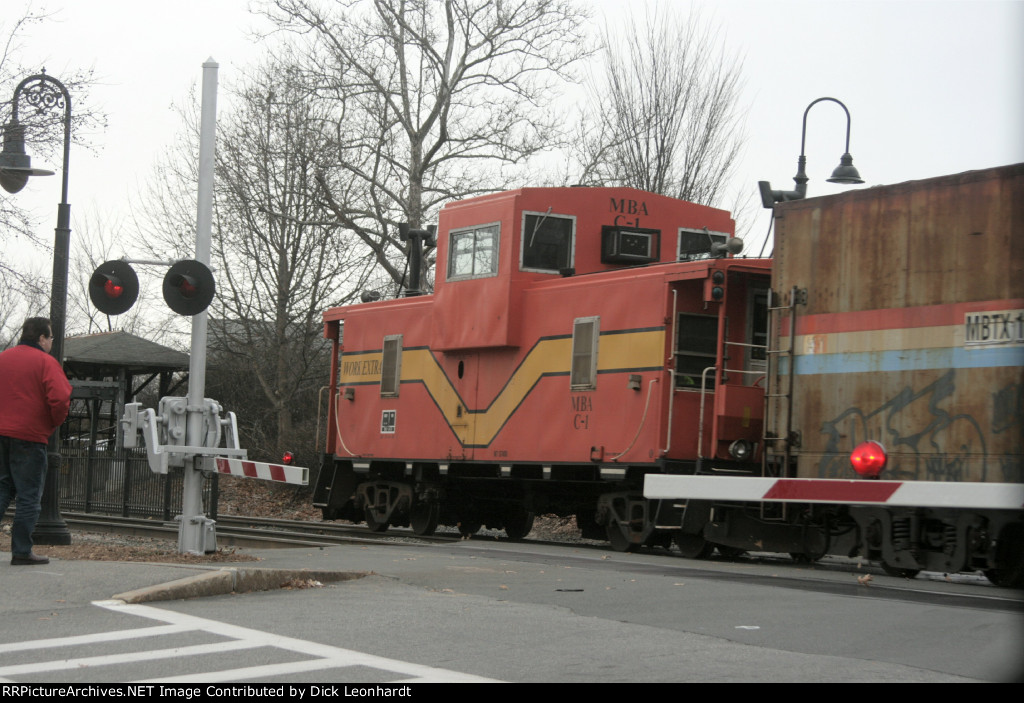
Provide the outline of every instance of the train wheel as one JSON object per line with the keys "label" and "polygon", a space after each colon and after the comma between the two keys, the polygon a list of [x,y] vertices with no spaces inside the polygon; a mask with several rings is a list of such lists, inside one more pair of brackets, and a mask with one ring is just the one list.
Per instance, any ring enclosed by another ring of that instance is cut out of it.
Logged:
{"label": "train wheel", "polygon": [[482,523],[478,521],[466,520],[461,520],[458,524],[458,528],[461,536],[465,539],[467,539],[478,532],[482,528]]}
{"label": "train wheel", "polygon": [[663,548],[667,550],[671,549],[672,539],[672,534],[669,532],[655,532],[645,541],[645,546],[653,548]]}
{"label": "train wheel", "polygon": [[999,536],[996,558],[997,567],[985,570],[984,574],[993,584],[1001,587],[1018,588],[1024,588],[1024,524],[1012,524],[1004,527]]}
{"label": "train wheel", "polygon": [[529,534],[533,527],[534,521],[534,513],[518,507],[507,515],[504,522],[504,529],[509,539],[514,540],[520,540],[524,538]]}
{"label": "train wheel", "polygon": [[1007,588],[1024,587],[1024,580],[1014,579],[1010,573],[1003,569],[996,568],[983,570],[983,572],[987,579],[994,585]]}
{"label": "train wheel", "polygon": [[606,536],[613,550],[620,552],[631,552],[636,551],[639,545],[631,541],[625,533],[617,520],[611,519],[606,526]]}
{"label": "train wheel", "polygon": [[709,542],[701,536],[679,532],[675,534],[673,538],[683,557],[694,559],[704,559],[710,556],[715,549],[715,545]]}
{"label": "train wheel", "polygon": [[577,512],[575,518],[577,526],[580,530],[582,537],[588,539],[601,540],[606,537],[605,532],[602,527],[595,521],[596,509],[592,508],[582,509]]}
{"label": "train wheel", "polygon": [[413,531],[416,535],[423,536],[429,536],[434,534],[438,525],[440,512],[440,506],[438,501],[416,501],[410,511],[410,523]]}
{"label": "train wheel", "polygon": [[886,574],[896,577],[909,579],[913,579],[920,573],[920,569],[904,568],[892,566],[883,562],[881,565]]}
{"label": "train wheel", "polygon": [[374,508],[369,507],[364,508],[364,518],[370,531],[377,533],[384,533],[388,528],[389,524],[387,520],[379,520]]}

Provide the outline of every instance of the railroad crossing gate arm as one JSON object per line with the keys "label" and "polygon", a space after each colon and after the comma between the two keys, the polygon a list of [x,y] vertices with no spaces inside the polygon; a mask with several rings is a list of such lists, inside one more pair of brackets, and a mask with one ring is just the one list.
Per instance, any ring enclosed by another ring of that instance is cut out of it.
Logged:
{"label": "railroad crossing gate arm", "polygon": [[834,504],[1019,510],[1024,506],[1024,484],[915,481],[886,481],[870,480],[771,478],[649,474],[645,477],[644,496],[650,499],[682,499],[757,502],[829,503]]}
{"label": "railroad crossing gate arm", "polygon": [[218,449],[215,453],[227,455],[225,456],[205,456],[201,458],[202,469],[230,475],[300,485],[308,485],[309,468],[261,462],[247,461],[245,450],[239,449],[239,444],[236,415],[228,411],[226,419],[222,421],[227,449]]}
{"label": "railroad crossing gate arm", "polygon": [[308,485],[309,468],[250,461],[225,457],[204,457],[204,460],[212,460],[215,466],[216,471],[220,473],[251,478],[256,478],[278,482],[301,485]]}

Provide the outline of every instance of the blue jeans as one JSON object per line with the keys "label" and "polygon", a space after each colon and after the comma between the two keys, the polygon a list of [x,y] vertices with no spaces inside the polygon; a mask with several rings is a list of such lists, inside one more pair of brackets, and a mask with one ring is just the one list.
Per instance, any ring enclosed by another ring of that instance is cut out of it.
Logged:
{"label": "blue jeans", "polygon": [[4,514],[13,498],[15,502],[15,513],[11,534],[13,556],[28,556],[32,551],[33,543],[31,537],[41,510],[41,500],[47,465],[47,444],[0,436],[0,519]]}

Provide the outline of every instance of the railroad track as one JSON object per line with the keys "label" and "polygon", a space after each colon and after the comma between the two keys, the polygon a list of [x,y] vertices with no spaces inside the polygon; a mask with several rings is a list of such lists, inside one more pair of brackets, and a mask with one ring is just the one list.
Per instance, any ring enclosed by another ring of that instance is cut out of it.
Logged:
{"label": "railroad track", "polygon": [[[218,545],[259,549],[274,548],[319,547],[356,543],[442,543],[458,541],[458,534],[441,534],[429,537],[416,536],[410,531],[393,528],[385,534],[375,533],[363,526],[243,516],[221,516],[215,521]],[[69,512],[62,512],[65,522],[71,527],[86,531],[109,533],[131,536],[177,540],[178,523],[139,518],[130,518]]]}
{"label": "railroad track", "polygon": [[[217,540],[220,547],[239,547],[251,549],[325,547],[347,544],[433,544],[456,543],[461,539],[457,531],[441,532],[430,537],[418,536],[407,528],[391,528],[385,533],[373,532],[363,525],[237,516],[220,516],[217,520]],[[178,535],[178,523],[145,519],[63,512],[63,517],[70,527],[89,532],[99,532],[138,537],[158,538],[176,542]],[[733,559],[714,557],[704,562],[712,566],[716,561],[729,562],[777,564],[780,568],[800,568],[783,555],[765,554],[752,554]],[[818,571],[869,573],[882,574],[881,570],[872,566],[851,566],[849,560],[827,557],[813,566]],[[964,574],[946,575],[923,572],[917,582],[925,589],[929,581],[952,580],[962,584],[975,583],[988,589],[989,585],[984,576]],[[578,551],[607,551],[609,546],[601,544],[555,541],[541,537],[524,540],[524,547],[535,545],[569,546]],[[670,569],[685,568],[688,560],[672,560],[656,568]],[[481,534],[473,546],[486,550],[488,537]],[[1019,605],[1021,599],[1010,597]]]}

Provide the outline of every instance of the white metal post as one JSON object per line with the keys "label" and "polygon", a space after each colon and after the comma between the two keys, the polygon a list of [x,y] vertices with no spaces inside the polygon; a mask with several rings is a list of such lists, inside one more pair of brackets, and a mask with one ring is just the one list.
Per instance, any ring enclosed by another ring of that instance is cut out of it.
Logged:
{"label": "white metal post", "polygon": [[[208,267],[210,263],[213,199],[218,65],[211,57],[203,65],[203,76],[198,181],[195,259]],[[178,548],[179,553],[201,554],[215,549],[215,522],[205,517],[202,502],[202,475],[197,457],[191,454],[185,460],[182,511],[180,518]],[[202,446],[204,434],[204,404],[208,311],[204,310],[192,316],[192,328],[186,445]]]}

